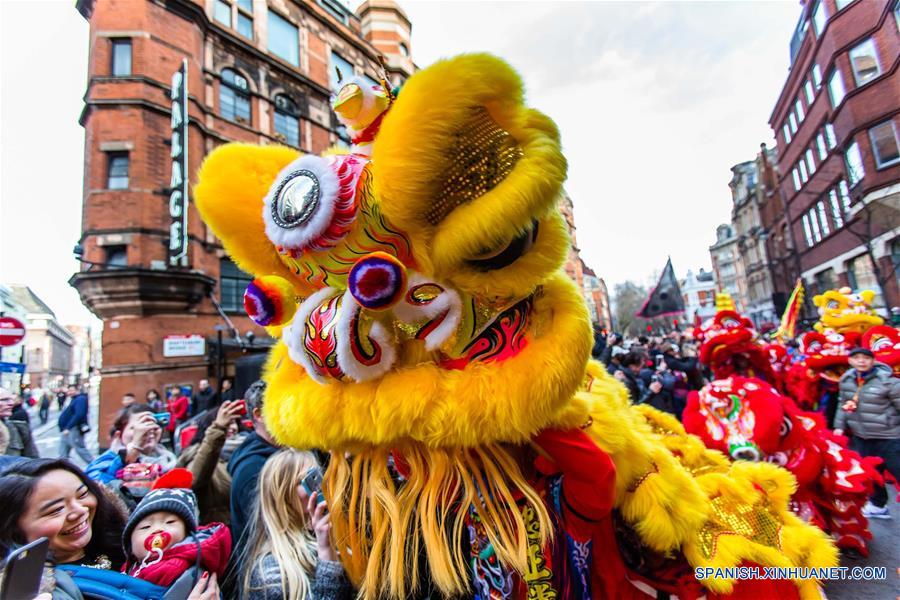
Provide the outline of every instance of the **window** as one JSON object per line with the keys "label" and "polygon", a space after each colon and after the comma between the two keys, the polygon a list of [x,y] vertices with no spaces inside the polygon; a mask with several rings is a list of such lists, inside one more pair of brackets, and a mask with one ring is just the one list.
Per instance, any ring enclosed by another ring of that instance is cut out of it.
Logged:
{"label": "window", "polygon": [[827,236],[830,232],[830,228],[828,222],[824,202],[820,200],[817,202],[816,209],[821,227],[823,236]]}
{"label": "window", "polygon": [[798,164],[800,174],[801,182],[806,183],[809,178],[807,169],[805,161],[802,157]]}
{"label": "window", "polygon": [[214,19],[218,22],[228,27],[232,27],[232,14],[231,5],[221,0],[215,0],[214,9]]}
{"label": "window", "polygon": [[790,132],[789,128],[787,124],[783,124],[783,133],[786,143],[790,143],[792,138]]}
{"label": "window", "polygon": [[122,267],[127,266],[127,246],[123,245],[113,245],[103,247],[105,256],[104,261],[104,266],[109,267]]}
{"label": "window", "polygon": [[793,111],[789,114],[789,119],[790,129],[792,133],[796,133],[797,129],[797,122],[796,117]]}
{"label": "window", "polygon": [[319,0],[319,4],[337,19],[341,22],[345,24],[347,23],[346,7],[342,6],[339,0]]}
{"label": "window", "polygon": [[220,261],[220,303],[223,310],[227,312],[243,312],[243,295],[246,288],[252,280],[252,277],[238,268],[233,261],[228,258],[222,258]]}
{"label": "window", "polygon": [[874,41],[870,38],[850,50],[849,55],[851,66],[853,70],[857,86],[862,86],[878,76],[880,72]]}
{"label": "window", "polygon": [[338,70],[340,72],[342,79],[345,79],[354,76],[355,72],[353,64],[351,63],[336,52],[331,52],[331,67],[329,70],[330,82],[332,91],[338,91],[340,86],[338,80]]}
{"label": "window", "polygon": [[810,209],[808,212],[809,220],[812,230],[813,239],[817,243],[821,241],[822,237],[821,232],[816,214],[815,209]]}
{"label": "window", "polygon": [[845,180],[841,180],[839,184],[840,199],[843,211],[845,214],[849,211],[851,204],[851,198],[849,194],[849,188]]}
{"label": "window", "polygon": [[804,89],[808,107],[811,106],[814,101],[815,97],[815,93],[811,79],[806,79],[804,85]]}
{"label": "window", "polygon": [[820,132],[817,136],[816,141],[820,162],[825,160],[827,158],[828,152],[825,141],[824,135]]}
{"label": "window", "polygon": [[299,39],[298,28],[287,20],[270,9],[268,15],[268,49],[271,53],[280,58],[295,66],[299,66]]}
{"label": "window", "polygon": [[859,183],[865,175],[864,165],[858,143],[854,141],[847,149],[845,156],[846,165],[850,187],[852,187]]}
{"label": "window", "polygon": [[238,31],[244,38],[253,39],[253,19],[242,12],[238,12],[237,21]]}
{"label": "window", "polygon": [[130,39],[113,39],[111,43],[112,44],[111,61],[111,75],[114,77],[123,77],[132,75],[132,47]]}
{"label": "window", "polygon": [[108,155],[108,172],[107,189],[113,190],[118,189],[128,189],[129,183],[129,156],[127,152],[110,152]]}
{"label": "window", "polygon": [[898,142],[895,125],[892,121],[886,121],[877,125],[869,130],[869,134],[877,168],[883,168],[900,162],[900,148],[898,148]]}
{"label": "window", "polygon": [[398,44],[398,49],[400,54],[404,57],[408,57],[409,55],[409,50],[407,46],[403,43],[402,42]]}
{"label": "window", "polygon": [[832,217],[836,228],[839,228],[843,226],[843,219],[844,211],[841,206],[836,188],[832,188],[829,192],[829,201]]}
{"label": "window", "polygon": [[836,108],[845,96],[845,88],[841,73],[837,68],[834,68],[831,73],[828,80],[828,89],[831,102],[832,108]]}
{"label": "window", "polygon": [[820,293],[824,293],[825,291],[838,288],[834,270],[832,267],[815,274],[815,280],[817,288]]}
{"label": "window", "polygon": [[871,259],[867,253],[848,261],[847,270],[848,281],[854,293],[869,289],[876,291],[876,294],[880,292],[880,287],[878,283]]}
{"label": "window", "polygon": [[276,134],[283,142],[290,146],[299,147],[299,121],[298,116],[299,112],[296,104],[287,96],[283,94],[280,94],[275,97],[275,109],[274,126]]}
{"label": "window", "polygon": [[818,38],[824,29],[827,22],[828,16],[824,4],[824,0],[820,0],[813,11],[812,18],[815,33]]}
{"label": "window", "polygon": [[248,82],[243,76],[230,69],[222,70],[220,89],[220,115],[229,120],[242,123],[250,123],[251,115]]}
{"label": "window", "polygon": [[811,247],[815,244],[812,237],[809,216],[807,213],[804,213],[802,217],[803,227],[805,239],[807,247]]}
{"label": "window", "polygon": [[810,175],[816,172],[816,167],[813,154],[813,150],[811,148],[806,151],[805,155],[806,159],[806,162],[808,166]]}
{"label": "window", "polygon": [[815,87],[817,91],[821,89],[822,83],[822,77],[821,70],[818,64],[814,64],[812,70],[812,74]]}
{"label": "window", "polygon": [[833,125],[828,122],[825,126],[825,133],[827,144],[829,149],[833,149],[837,146],[837,141]]}
{"label": "window", "polygon": [[238,8],[244,10],[252,15],[253,11],[253,5],[252,7],[253,1],[251,0],[238,0],[237,2]]}
{"label": "window", "polygon": [[839,12],[841,10],[853,2],[855,0],[835,0],[836,7]]}
{"label": "window", "polygon": [[792,177],[795,190],[795,191],[799,191],[801,187],[801,183],[799,177],[797,168],[792,169]]}
{"label": "window", "polygon": [[798,122],[802,123],[805,117],[805,115],[802,104],[801,100],[798,98],[795,103],[795,110],[798,118]]}

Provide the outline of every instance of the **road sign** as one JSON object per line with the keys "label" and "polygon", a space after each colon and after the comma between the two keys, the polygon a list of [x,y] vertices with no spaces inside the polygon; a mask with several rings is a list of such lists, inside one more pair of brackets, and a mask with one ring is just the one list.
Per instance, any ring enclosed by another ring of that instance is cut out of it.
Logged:
{"label": "road sign", "polygon": [[25,365],[22,363],[0,362],[0,373],[13,373],[24,374],[25,369]]}
{"label": "road sign", "polygon": [[203,356],[206,352],[205,339],[202,335],[195,334],[189,335],[169,335],[164,337],[163,344],[163,357]]}
{"label": "road sign", "polygon": [[11,317],[0,317],[0,346],[12,346],[21,342],[25,336],[26,331],[25,326],[21,321]]}

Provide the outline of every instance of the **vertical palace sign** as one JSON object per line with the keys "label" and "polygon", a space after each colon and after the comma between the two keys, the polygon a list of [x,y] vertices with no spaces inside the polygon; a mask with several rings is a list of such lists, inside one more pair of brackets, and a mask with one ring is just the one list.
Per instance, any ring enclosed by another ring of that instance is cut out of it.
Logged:
{"label": "vertical palace sign", "polygon": [[168,257],[168,266],[188,266],[188,124],[189,120],[188,107],[187,77],[188,73],[187,59],[183,59],[182,67],[172,75],[171,104],[171,127],[172,131],[171,152],[172,163],[169,202],[169,213],[171,218]]}

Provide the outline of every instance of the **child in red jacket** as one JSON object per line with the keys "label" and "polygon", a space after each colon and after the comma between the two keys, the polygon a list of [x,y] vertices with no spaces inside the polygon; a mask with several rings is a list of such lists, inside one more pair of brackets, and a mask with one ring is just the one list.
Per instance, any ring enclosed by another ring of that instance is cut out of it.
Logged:
{"label": "child in red jacket", "polygon": [[123,534],[123,544],[127,560],[122,572],[167,588],[191,567],[198,566],[201,570],[216,573],[220,579],[224,573],[231,551],[231,537],[227,526],[218,522],[199,527],[197,499],[190,488],[192,481],[191,473],[185,469],[174,469],[157,480],[152,489],[137,506],[126,524]]}

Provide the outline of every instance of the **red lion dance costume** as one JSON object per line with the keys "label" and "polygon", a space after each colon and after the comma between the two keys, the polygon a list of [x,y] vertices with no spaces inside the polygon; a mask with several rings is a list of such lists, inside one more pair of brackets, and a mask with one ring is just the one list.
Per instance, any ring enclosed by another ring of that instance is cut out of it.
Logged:
{"label": "red lion dance costume", "polygon": [[882,480],[875,468],[881,459],[863,458],[846,447],[847,439],[828,430],[819,414],[800,411],[792,400],[778,393],[776,389],[760,380],[734,376],[707,384],[701,391],[690,394],[683,418],[684,427],[688,432],[700,437],[708,447],[724,452],[735,460],[768,461],[784,467],[796,477],[797,489],[791,499],[791,507],[801,518],[833,534],[839,547],[855,549],[867,555],[866,539],[871,539],[867,519],[860,513],[874,484]]}
{"label": "red lion dance costume", "polygon": [[314,157],[282,146],[225,145],[209,155],[200,173],[195,198],[201,214],[239,266],[257,277],[244,295],[249,314],[279,339],[266,364],[265,423],[282,444],[332,451],[322,486],[332,514],[334,545],[364,600],[439,597],[487,599],[655,599],[659,590],[687,598],[820,598],[816,580],[739,580],[733,576],[696,580],[694,569],[743,566],[828,567],[836,565],[836,549],[821,531],[802,522],[787,507],[793,484],[789,473],[768,463],[729,463],[660,412],[630,406],[624,389],[599,364],[588,361],[593,338],[585,302],[561,268],[570,245],[558,203],[567,168],[553,121],[525,105],[521,79],[506,63],[489,55],[467,55],[436,63],[410,77],[399,95],[359,78],[348,79],[332,103],[355,142],[349,153]]}

